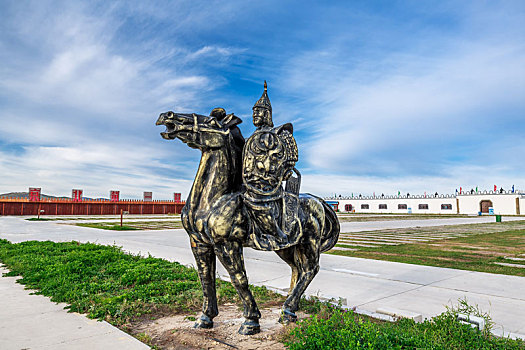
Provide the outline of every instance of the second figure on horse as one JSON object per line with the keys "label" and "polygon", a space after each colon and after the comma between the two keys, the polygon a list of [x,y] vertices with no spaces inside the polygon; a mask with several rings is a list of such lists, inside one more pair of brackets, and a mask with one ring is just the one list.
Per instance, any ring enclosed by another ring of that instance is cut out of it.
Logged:
{"label": "second figure on horse", "polygon": [[[298,218],[300,174],[294,167],[298,159],[298,150],[293,134],[293,126],[289,123],[274,128],[272,117],[272,108],[267,92],[267,85],[265,81],[263,94],[253,107],[253,123],[256,127],[255,132],[247,139],[243,149],[242,160],[242,187],[241,192],[233,195],[224,202],[210,215],[210,221],[220,220],[229,228],[225,230],[223,224],[216,227],[223,227],[223,234],[228,235],[229,229],[238,232],[239,227],[231,226],[222,220],[230,220],[233,224],[240,210],[245,212],[244,218],[249,218],[248,222],[242,223],[244,233],[247,237],[246,245],[256,249],[272,251],[282,249],[296,243],[302,235],[302,228]],[[284,189],[283,182],[287,182]]]}

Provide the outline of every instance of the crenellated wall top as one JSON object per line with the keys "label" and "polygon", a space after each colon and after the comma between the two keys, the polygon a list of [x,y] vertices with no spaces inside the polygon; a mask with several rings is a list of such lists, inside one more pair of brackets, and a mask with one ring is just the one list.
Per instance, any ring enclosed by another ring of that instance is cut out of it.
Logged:
{"label": "crenellated wall top", "polygon": [[331,196],[323,198],[326,200],[370,200],[393,199],[447,199],[456,198],[460,196],[468,196],[491,195],[512,195],[520,197],[525,198],[525,192],[520,190],[516,191],[509,190],[497,191],[486,190],[484,191],[473,192],[469,191],[463,191],[457,194],[437,194],[439,195],[431,194],[401,195],[368,195],[346,196]]}

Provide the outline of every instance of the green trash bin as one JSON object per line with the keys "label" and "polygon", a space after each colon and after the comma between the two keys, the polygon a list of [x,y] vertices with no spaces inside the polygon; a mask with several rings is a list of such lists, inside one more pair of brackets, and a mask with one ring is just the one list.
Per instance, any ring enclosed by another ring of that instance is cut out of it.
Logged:
{"label": "green trash bin", "polygon": [[502,222],[502,216],[500,215],[496,215],[496,222]]}

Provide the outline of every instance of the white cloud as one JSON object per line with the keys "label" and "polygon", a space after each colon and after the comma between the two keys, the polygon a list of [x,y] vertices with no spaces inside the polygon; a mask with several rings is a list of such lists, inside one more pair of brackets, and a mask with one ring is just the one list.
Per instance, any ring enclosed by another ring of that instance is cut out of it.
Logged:
{"label": "white cloud", "polygon": [[0,173],[2,173],[2,184],[0,188],[0,193],[8,192],[16,189],[23,191],[32,186],[42,187],[45,193],[68,194],[70,188],[83,188],[85,195],[94,197],[107,196],[109,189],[120,189],[122,194],[134,198],[139,198],[144,190],[154,190],[156,198],[170,199],[173,192],[182,192],[186,195],[192,181],[180,178],[182,173],[186,179],[188,175],[184,169],[179,169],[180,166],[187,166],[185,158],[172,157],[171,163],[165,163],[163,159],[170,159],[169,154],[163,153],[162,149],[149,147],[133,148],[124,148],[122,144],[107,144],[99,145],[95,144],[78,147],[57,147],[35,146],[25,147],[23,152],[12,153],[0,152]]}
{"label": "white cloud", "polygon": [[[15,11],[11,26],[16,29],[11,33],[23,46],[11,45],[5,36],[0,36],[0,42],[10,49],[10,54],[5,56],[5,65],[0,72],[1,95],[6,101],[0,111],[0,141],[7,143],[0,150],[1,193],[16,190],[24,191],[30,186],[41,186],[46,193],[67,195],[72,187],[84,188],[86,196],[106,196],[109,189],[120,189],[122,196],[140,197],[143,190],[152,190],[157,198],[171,198],[172,192],[188,193],[198,161],[198,153],[181,144],[162,141],[158,134],[162,129],[154,126],[157,115],[166,109],[183,110],[198,103],[202,91],[210,90],[208,77],[190,72],[178,73],[177,62],[186,62],[188,58],[170,55],[188,50],[163,49],[163,42],[151,42],[128,52],[120,52],[117,45],[119,28],[123,22],[112,9],[100,12],[98,17],[90,16],[85,6],[68,5],[54,14],[36,4],[27,15],[34,23],[18,22],[25,14]],[[173,59],[171,67],[158,63],[167,58]],[[227,54],[218,48],[217,53]],[[41,26],[34,26],[45,19]]]}
{"label": "white cloud", "polygon": [[[522,97],[525,93],[525,54],[524,47],[510,48],[504,45],[496,47],[468,47],[430,62],[422,72],[419,60],[400,62],[395,72],[385,72],[384,77],[368,84],[354,81],[354,72],[349,72],[335,84],[326,79],[327,85],[315,87],[319,90],[315,97],[322,107],[315,122],[315,133],[303,153],[311,165],[325,169],[351,169],[344,165],[369,154],[385,153],[392,154],[392,150],[398,149],[410,153],[414,151],[420,152],[422,148],[427,149],[430,156],[438,155],[440,147],[450,141],[461,143],[461,139],[481,130],[486,131],[492,127],[497,128],[497,120],[502,121],[497,113],[498,108],[505,109],[512,105],[523,109]],[[493,147],[498,141],[489,137],[487,141]],[[400,162],[405,155],[400,152],[395,158]],[[305,85],[313,82],[302,80]],[[334,73],[342,74],[337,69]],[[436,159],[439,164],[443,159]]]}
{"label": "white cloud", "polygon": [[[37,26],[22,22],[14,36],[26,45],[19,47],[10,47],[11,55],[6,55],[5,68],[1,73],[0,85],[10,95],[41,104],[75,108],[91,113],[91,118],[100,117],[104,118],[109,112],[115,119],[124,115],[129,118],[132,111],[145,110],[144,106],[156,106],[168,104],[179,106],[194,104],[202,90],[208,88],[208,78],[188,71],[181,72],[177,71],[177,63],[182,64],[196,55],[183,48],[177,50],[177,44],[172,44],[168,50],[164,42],[152,40],[144,43],[137,42],[135,47],[125,53],[118,50],[119,30],[124,22],[119,16],[119,12],[110,8],[96,17],[88,11],[87,6],[66,6],[61,13],[51,14],[36,5],[41,12],[34,10],[28,16],[39,22],[45,14],[49,15],[43,26]],[[232,54],[226,48],[216,47],[207,47],[206,51],[224,55]],[[158,62],[168,58],[172,61],[169,67]],[[19,62],[23,56],[24,66],[22,70]],[[41,45],[49,42],[53,43],[43,49]],[[27,50],[32,50],[35,54],[27,55]],[[22,13],[17,13],[16,17],[19,21]]]}
{"label": "white cloud", "polygon": [[[458,183],[482,185],[496,180],[517,185],[525,166],[518,158],[525,150],[523,115],[525,88],[525,49],[521,13],[500,5],[496,11],[487,10],[486,5],[460,6],[446,3],[436,10],[407,11],[445,23],[427,25],[412,17],[404,30],[396,33],[399,18],[383,18],[384,14],[367,12],[365,5],[344,22],[328,22],[339,9],[323,12],[330,18],[306,25],[300,21],[286,26],[294,35],[272,28],[244,30],[238,26],[270,14],[274,24],[292,17],[281,17],[279,3],[249,5],[237,1],[208,4],[191,2],[161,3],[89,3],[36,1],[32,3],[9,4],[0,39],[0,145],[0,173],[4,174],[0,190],[40,185],[51,192],[69,194],[71,187],[83,187],[87,194],[107,195],[107,190],[117,188],[132,195],[150,189],[169,198],[172,191],[188,191],[198,163],[198,153],[177,142],[162,142],[154,125],[157,113],[167,110],[200,112],[219,103],[248,121],[250,108],[260,93],[251,100],[246,91],[249,82],[269,78],[276,123],[293,122],[299,145],[305,191],[329,195],[335,186],[338,192],[429,191],[448,192]],[[254,41],[247,33],[259,34]],[[253,130],[248,122],[241,127]],[[282,41],[296,38],[298,43]]]}
{"label": "white cloud", "polygon": [[241,53],[247,50],[236,48],[231,48],[216,46],[210,46],[208,45],[201,48],[194,52],[187,54],[186,59],[189,60],[194,60],[199,59],[205,56],[217,57],[219,59],[226,59],[233,55]]}

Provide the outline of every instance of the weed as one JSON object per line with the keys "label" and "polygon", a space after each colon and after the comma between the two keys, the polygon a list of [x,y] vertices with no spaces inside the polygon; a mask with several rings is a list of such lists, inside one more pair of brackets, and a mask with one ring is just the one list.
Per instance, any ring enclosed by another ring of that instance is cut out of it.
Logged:
{"label": "weed", "polygon": [[138,333],[140,334],[136,334],[136,338],[141,341],[145,343],[150,343],[152,340],[151,336],[145,333]]}
{"label": "weed", "polygon": [[447,312],[452,315],[456,318],[459,313],[480,317],[485,320],[485,327],[483,331],[484,335],[488,336],[493,328],[494,324],[490,315],[488,312],[483,312],[477,304],[473,305],[469,304],[466,297],[459,299],[457,305],[446,306]]}
{"label": "weed", "polygon": [[155,350],[159,350],[161,349],[157,346],[153,344],[153,340],[151,336],[146,333],[139,333],[134,335],[138,340],[148,345],[151,349]]}

